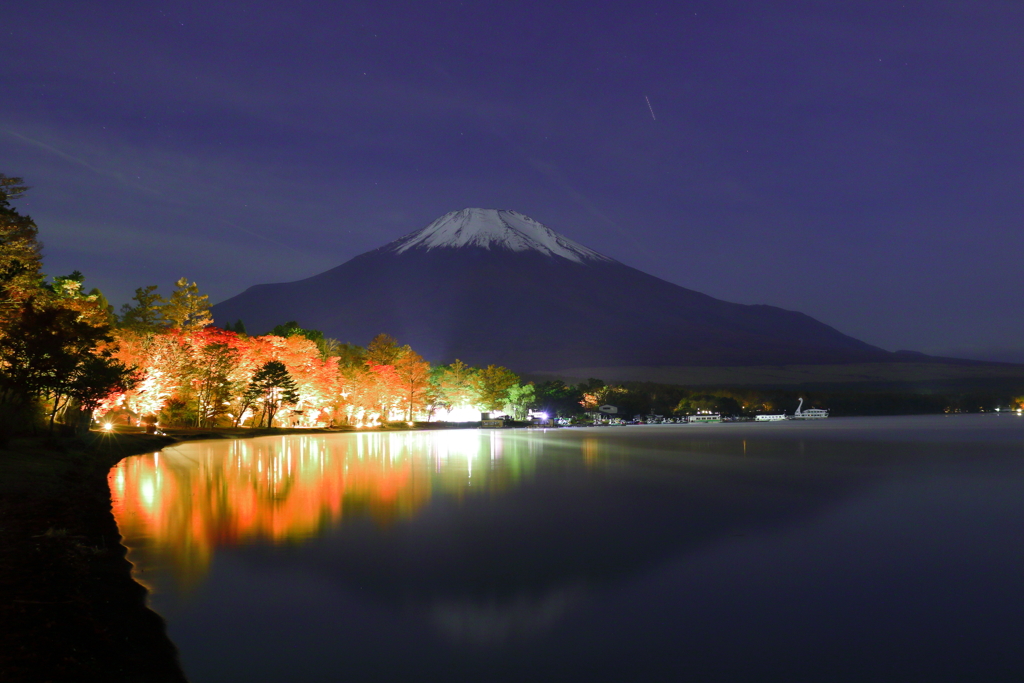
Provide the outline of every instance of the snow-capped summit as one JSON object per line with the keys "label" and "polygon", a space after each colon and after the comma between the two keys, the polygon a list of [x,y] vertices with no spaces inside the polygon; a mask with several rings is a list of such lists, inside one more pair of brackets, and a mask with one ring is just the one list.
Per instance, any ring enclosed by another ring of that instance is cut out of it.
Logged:
{"label": "snow-capped summit", "polygon": [[614,261],[609,258],[551,230],[536,220],[512,210],[467,208],[443,215],[426,227],[391,243],[385,249],[400,254],[412,249],[456,248],[469,246],[512,251],[535,251],[581,263],[588,261]]}

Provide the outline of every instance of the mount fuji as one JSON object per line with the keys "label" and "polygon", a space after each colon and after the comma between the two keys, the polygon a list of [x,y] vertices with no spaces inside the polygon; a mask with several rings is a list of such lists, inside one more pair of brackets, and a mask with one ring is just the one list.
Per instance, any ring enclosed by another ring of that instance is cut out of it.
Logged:
{"label": "mount fuji", "polygon": [[602,366],[732,366],[893,362],[901,357],[848,336],[804,314],[771,306],[728,303],[651,276],[588,248],[515,211],[469,208],[446,214],[424,228],[310,278],[288,283],[256,285],[212,308],[219,325],[242,319],[251,333],[263,333],[289,319],[339,340],[365,345],[375,334],[386,332],[433,361],[504,365],[520,373]]}

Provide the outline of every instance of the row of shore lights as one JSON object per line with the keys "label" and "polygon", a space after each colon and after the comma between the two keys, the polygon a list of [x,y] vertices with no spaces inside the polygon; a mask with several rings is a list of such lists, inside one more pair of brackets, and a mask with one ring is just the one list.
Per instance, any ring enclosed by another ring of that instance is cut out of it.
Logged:
{"label": "row of shore lights", "polygon": [[[114,426],[112,422],[103,422],[102,427],[103,431],[109,432],[113,430]],[[1024,415],[1024,408],[1017,408],[1015,411],[1011,409],[1009,412],[1014,412],[1019,416]],[[711,411],[702,411],[698,411],[698,414],[711,414]],[[414,422],[407,422],[407,426],[413,426]],[[1001,408],[995,408],[995,412],[1001,412]],[[365,425],[357,424],[356,428],[361,428]],[[546,415],[541,419],[547,419]]]}

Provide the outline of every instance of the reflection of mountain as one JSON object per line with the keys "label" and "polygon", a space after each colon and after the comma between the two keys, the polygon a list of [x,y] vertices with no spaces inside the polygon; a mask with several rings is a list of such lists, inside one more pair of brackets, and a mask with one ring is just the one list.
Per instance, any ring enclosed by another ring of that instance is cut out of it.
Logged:
{"label": "reflection of mountain", "polygon": [[585,590],[581,585],[553,589],[539,597],[521,593],[501,601],[494,599],[487,600],[457,599],[439,600],[430,606],[430,620],[437,629],[453,641],[485,646],[515,638],[529,637],[542,632],[554,624],[584,598]]}

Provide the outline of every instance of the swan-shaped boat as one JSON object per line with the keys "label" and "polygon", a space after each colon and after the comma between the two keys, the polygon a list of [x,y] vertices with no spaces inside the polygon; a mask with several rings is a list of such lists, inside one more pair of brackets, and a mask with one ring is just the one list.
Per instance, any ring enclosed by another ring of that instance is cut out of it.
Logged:
{"label": "swan-shaped boat", "polygon": [[813,408],[806,410],[802,410],[803,398],[799,398],[799,404],[794,414],[790,419],[823,419],[829,416],[829,410]]}

